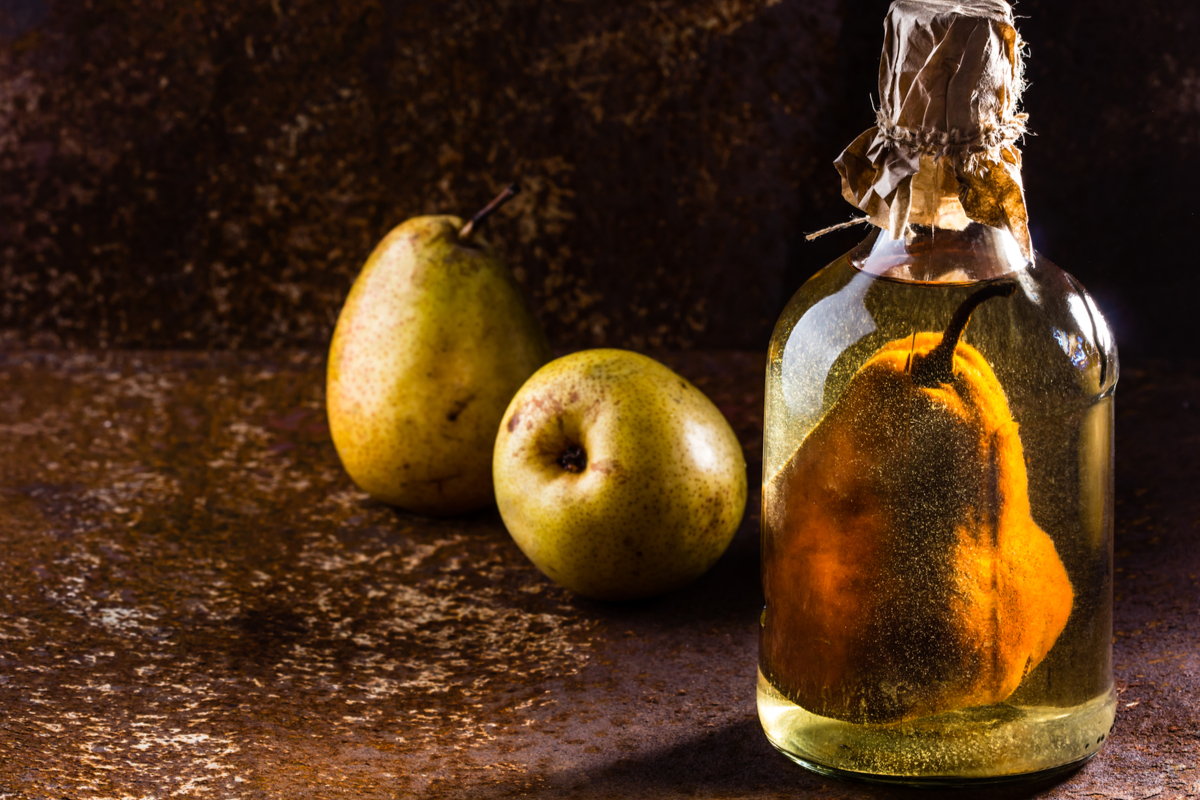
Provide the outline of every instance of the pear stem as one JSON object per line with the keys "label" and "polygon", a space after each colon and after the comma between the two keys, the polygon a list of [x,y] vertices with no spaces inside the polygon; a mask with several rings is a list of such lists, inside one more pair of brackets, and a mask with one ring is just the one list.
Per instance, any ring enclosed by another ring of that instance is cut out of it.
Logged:
{"label": "pear stem", "polygon": [[459,234],[460,238],[465,239],[493,213],[514,196],[520,193],[519,184],[513,183],[504,189],[501,193],[482,209],[468,222],[464,225]]}
{"label": "pear stem", "polygon": [[973,293],[962,302],[955,311],[938,345],[922,357],[913,360],[911,376],[915,385],[928,388],[951,382],[953,378],[953,360],[956,347],[975,309],[984,302],[995,297],[1008,297],[1014,294],[1017,288],[1017,282],[1012,279],[1005,279],[988,285]]}

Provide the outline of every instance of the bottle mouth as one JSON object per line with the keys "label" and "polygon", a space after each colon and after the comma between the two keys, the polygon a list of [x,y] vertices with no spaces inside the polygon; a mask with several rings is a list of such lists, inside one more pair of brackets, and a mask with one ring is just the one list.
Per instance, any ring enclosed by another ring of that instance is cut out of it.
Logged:
{"label": "bottle mouth", "polygon": [[905,283],[951,285],[963,285],[993,280],[1018,273],[1030,267],[1031,263],[1023,255],[1015,237],[1008,231],[973,222],[961,230],[909,224],[900,239],[893,239],[888,231],[875,227],[862,243],[849,254],[850,263],[859,271],[881,278]]}

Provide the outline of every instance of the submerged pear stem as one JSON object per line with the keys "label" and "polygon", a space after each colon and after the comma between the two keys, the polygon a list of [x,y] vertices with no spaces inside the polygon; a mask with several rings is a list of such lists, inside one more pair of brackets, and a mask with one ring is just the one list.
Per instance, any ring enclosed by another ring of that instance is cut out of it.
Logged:
{"label": "submerged pear stem", "polygon": [[460,238],[465,239],[494,212],[510,199],[521,192],[517,183],[512,183],[504,189],[501,193],[482,209],[468,222],[464,225],[459,234]]}
{"label": "submerged pear stem", "polygon": [[915,359],[911,369],[911,376],[915,385],[923,387],[932,387],[951,382],[953,378],[953,364],[954,352],[974,310],[984,302],[995,297],[1008,297],[1014,294],[1017,288],[1017,282],[1011,278],[992,283],[978,290],[965,299],[955,311],[938,345],[922,357]]}

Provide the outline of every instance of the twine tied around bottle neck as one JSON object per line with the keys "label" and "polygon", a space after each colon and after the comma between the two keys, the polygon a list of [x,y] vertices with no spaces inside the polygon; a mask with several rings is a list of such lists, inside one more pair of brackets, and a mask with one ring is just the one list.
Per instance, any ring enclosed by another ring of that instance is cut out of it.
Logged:
{"label": "twine tied around bottle neck", "polygon": [[941,158],[983,153],[1014,145],[1027,133],[1026,125],[1028,113],[1013,114],[1007,121],[983,121],[975,133],[967,134],[956,128],[946,131],[930,128],[910,128],[893,123],[881,109],[876,111],[878,136],[898,147],[921,154]]}

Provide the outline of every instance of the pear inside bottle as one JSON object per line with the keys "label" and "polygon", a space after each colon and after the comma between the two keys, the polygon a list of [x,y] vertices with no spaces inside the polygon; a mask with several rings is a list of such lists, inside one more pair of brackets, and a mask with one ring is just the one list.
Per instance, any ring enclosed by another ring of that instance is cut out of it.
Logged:
{"label": "pear inside bottle", "polygon": [[814,276],[794,297],[776,327],[768,363],[762,526],[765,608],[761,629],[759,707],[766,734],[784,753],[818,771],[928,782],[1025,775],[1082,761],[1098,750],[1114,720],[1110,646],[1111,568],[1112,397],[1118,369],[1111,335],[1087,294],[1065,273],[1039,257],[1027,263],[1010,233],[955,217],[953,198],[940,202],[939,175],[922,170],[931,202],[914,199],[913,208],[934,225],[914,225],[900,241],[878,229],[858,248]]}

